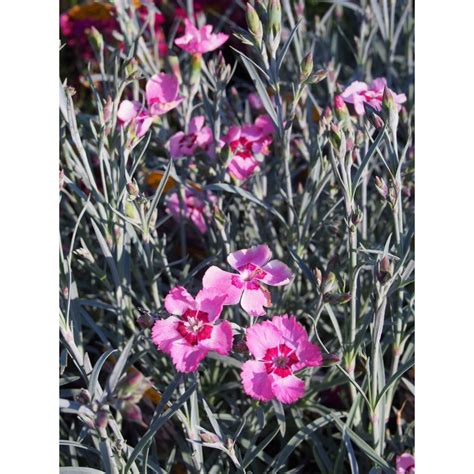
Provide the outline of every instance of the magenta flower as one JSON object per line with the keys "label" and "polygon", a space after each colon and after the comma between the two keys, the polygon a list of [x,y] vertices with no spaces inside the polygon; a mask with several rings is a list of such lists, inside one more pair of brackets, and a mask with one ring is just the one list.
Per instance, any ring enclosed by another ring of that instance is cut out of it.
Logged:
{"label": "magenta flower", "polygon": [[271,321],[265,321],[246,329],[246,338],[248,349],[255,359],[247,361],[242,366],[241,377],[245,393],[255,399],[263,401],[269,401],[275,398],[284,404],[293,403],[304,395],[304,381],[295,376],[295,372],[308,367],[316,367],[322,365],[322,357],[319,347],[309,341],[309,337],[304,327],[297,322],[294,316],[283,315],[273,317]]}
{"label": "magenta flower", "polygon": [[186,18],[185,21],[185,34],[181,37],[175,39],[175,44],[187,52],[193,54],[200,54],[212,51],[218,48],[227,41],[228,35],[221,33],[212,33],[212,25],[206,25],[199,29],[195,27],[191,21]]}
{"label": "magenta flower", "polygon": [[194,299],[185,288],[178,286],[170,291],[165,299],[165,307],[168,312],[174,315],[167,318],[155,321],[152,331],[152,340],[160,350],[171,356],[173,362],[178,372],[193,372],[197,370],[200,362],[205,358],[210,351],[214,351],[222,355],[226,355],[230,352],[233,340],[232,329],[230,323],[226,321],[216,324],[217,320],[221,314],[225,297],[212,290],[200,290]]}
{"label": "magenta flower", "polygon": [[[375,78],[369,86],[364,82],[356,81],[352,82],[343,92],[341,95],[342,99],[347,103],[353,104],[355,110],[358,115],[364,115],[365,111],[364,107],[364,103],[366,103],[378,111],[380,111],[382,106],[383,91],[387,84],[386,78]],[[393,96],[394,100],[397,105],[398,110],[400,110],[401,106],[407,99],[405,94],[397,94],[389,89]]]}
{"label": "magenta flower", "polygon": [[209,192],[205,193],[201,193],[190,188],[185,188],[185,197],[182,208],[181,207],[179,197],[176,191],[170,194],[166,203],[166,211],[170,214],[178,221],[183,217],[191,221],[201,234],[204,234],[208,229],[205,217],[208,212],[207,205],[212,204],[216,201],[216,197]]}
{"label": "magenta flower", "polygon": [[232,126],[223,138],[223,142],[228,144],[233,154],[227,168],[231,176],[238,180],[242,181],[250,177],[259,166],[261,157],[269,153],[269,146],[272,142],[272,134],[274,130],[273,124],[270,118],[266,115],[260,115],[255,121],[254,125],[246,124],[241,127],[237,126]]}
{"label": "magenta flower", "polygon": [[242,308],[251,316],[260,316],[265,314],[265,307],[271,307],[271,293],[260,284],[264,283],[273,286],[279,286],[288,284],[293,276],[292,272],[285,264],[278,260],[271,260],[272,253],[267,245],[259,245],[254,247],[237,251],[229,254],[227,261],[232,268],[237,270],[237,274],[224,271],[215,266],[211,266],[203,276],[203,288],[214,288],[227,296],[223,304],[230,305],[241,303]]}
{"label": "magenta flower", "polygon": [[209,146],[212,142],[213,136],[210,127],[204,126],[205,116],[197,116],[192,118],[189,125],[189,132],[185,134],[184,132],[180,131],[171,136],[169,144],[170,148],[170,154],[172,158],[177,158],[185,156],[192,156],[198,148],[200,148],[207,152]]}
{"label": "magenta flower", "polygon": [[404,453],[401,455],[396,457],[396,474],[415,474],[415,460],[414,456],[409,453]]}
{"label": "magenta flower", "polygon": [[146,88],[146,97],[147,107],[143,106],[139,102],[126,100],[122,101],[119,107],[117,115],[122,125],[126,126],[132,124],[134,134],[139,138],[147,132],[156,116],[164,114],[176,107],[182,102],[183,98],[178,95],[178,79],[172,74],[159,73],[154,75],[147,81]]}

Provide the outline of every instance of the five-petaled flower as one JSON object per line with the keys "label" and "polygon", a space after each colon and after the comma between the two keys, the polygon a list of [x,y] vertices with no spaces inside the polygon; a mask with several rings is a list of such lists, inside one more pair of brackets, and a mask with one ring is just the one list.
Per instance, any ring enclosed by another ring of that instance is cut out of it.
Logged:
{"label": "five-petaled flower", "polygon": [[178,193],[176,191],[170,194],[166,202],[166,211],[170,214],[178,221],[182,217],[191,221],[200,233],[204,234],[208,228],[205,217],[207,212],[207,204],[212,204],[216,202],[216,198],[211,192],[203,193],[190,188],[185,188],[184,195],[184,199],[181,204]]}
{"label": "five-petaled flower", "polygon": [[415,474],[415,459],[413,455],[409,453],[404,453],[401,455],[396,457],[396,474]]}
{"label": "five-petaled flower", "polygon": [[201,28],[198,29],[187,17],[185,20],[185,34],[181,37],[175,39],[175,44],[187,52],[193,54],[200,54],[212,51],[218,48],[227,41],[229,35],[222,33],[212,33],[212,25],[205,25]]}
{"label": "five-petaled flower", "polygon": [[238,274],[227,272],[215,266],[211,266],[203,276],[203,287],[216,289],[226,296],[224,304],[231,305],[241,303],[243,309],[251,316],[261,316],[265,314],[265,307],[271,307],[271,296],[269,291],[260,284],[264,283],[273,286],[281,286],[289,283],[293,276],[292,272],[285,264],[278,260],[271,260],[272,253],[267,245],[259,245],[254,247],[237,251],[229,254],[227,261],[232,268],[238,271]]}
{"label": "five-petaled flower", "polygon": [[192,156],[198,148],[208,152],[209,145],[212,143],[213,136],[210,127],[204,125],[205,119],[203,115],[194,117],[190,120],[188,134],[180,131],[171,136],[169,142],[170,152],[171,158],[179,158],[185,156]]}
{"label": "five-petaled flower", "polygon": [[126,126],[130,124],[133,126],[132,131],[139,138],[147,132],[156,116],[164,114],[178,106],[182,102],[183,98],[178,95],[179,84],[177,79],[173,74],[160,73],[152,76],[146,83],[146,97],[147,107],[143,106],[140,102],[126,100],[122,101],[119,107],[117,115],[122,125]]}
{"label": "five-petaled flower", "polygon": [[249,350],[256,360],[248,360],[242,366],[241,377],[245,393],[257,400],[266,401],[276,399],[285,404],[292,403],[304,396],[304,381],[295,376],[295,372],[305,368],[321,366],[322,362],[321,350],[315,344],[311,343],[304,327],[296,321],[294,316],[282,315],[252,326],[246,330],[246,341]]}
{"label": "five-petaled flower", "polygon": [[256,119],[254,124],[246,124],[242,126],[232,126],[223,138],[223,142],[229,145],[232,155],[227,167],[229,174],[236,179],[242,181],[250,177],[259,166],[261,157],[269,153],[269,146],[272,141],[272,134],[274,130],[273,124],[269,116],[265,115],[261,115]]}
{"label": "five-petaled flower", "polygon": [[173,315],[165,319],[157,320],[152,328],[152,340],[160,350],[170,355],[175,366],[178,371],[187,373],[196,371],[200,363],[211,350],[223,355],[228,355],[231,349],[233,338],[231,324],[226,321],[216,323],[222,311],[225,296],[213,290],[204,289],[198,292],[195,299],[189,294],[185,288],[178,286],[171,290],[165,299],[165,309]]}
{"label": "five-petaled flower", "polygon": [[[364,104],[365,102],[379,112],[382,106],[383,93],[387,83],[386,78],[376,78],[368,85],[364,82],[356,81],[352,82],[343,92],[341,96],[346,103],[353,104],[355,111],[358,115],[364,115],[365,111]],[[389,89],[399,110],[400,110],[401,106],[407,99],[405,94],[397,94]]]}

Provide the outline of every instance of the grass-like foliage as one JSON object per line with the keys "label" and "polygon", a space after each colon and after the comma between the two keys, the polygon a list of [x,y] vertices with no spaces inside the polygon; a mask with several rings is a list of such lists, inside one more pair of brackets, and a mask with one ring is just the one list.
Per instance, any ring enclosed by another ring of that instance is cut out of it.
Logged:
{"label": "grass-like foliage", "polygon": [[413,6],[410,0],[310,1],[273,0],[202,2],[116,0],[110,3],[65,4],[61,20],[62,35],[60,101],[61,158],[60,169],[60,466],[63,473],[291,473],[411,473],[414,468],[414,267]]}

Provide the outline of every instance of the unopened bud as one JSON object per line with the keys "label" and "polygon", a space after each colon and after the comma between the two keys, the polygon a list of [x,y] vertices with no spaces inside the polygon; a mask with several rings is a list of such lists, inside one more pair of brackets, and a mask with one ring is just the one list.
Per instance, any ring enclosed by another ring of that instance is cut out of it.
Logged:
{"label": "unopened bud", "polygon": [[171,69],[172,72],[177,79],[180,84],[182,83],[182,78],[179,60],[178,56],[174,55],[175,54],[170,54],[168,57],[168,61],[170,65]]}
{"label": "unopened bud", "polygon": [[148,329],[153,327],[155,320],[153,316],[150,312],[143,309],[139,309],[140,314],[137,318],[137,324],[143,329]]}
{"label": "unopened bud", "polygon": [[197,86],[199,83],[201,75],[202,61],[202,54],[198,53],[199,54],[193,54],[191,58],[191,67],[190,84],[193,86]]}
{"label": "unopened bud", "polygon": [[340,95],[336,95],[334,99],[334,106],[335,112],[337,119],[344,125],[342,126],[348,127],[351,123],[350,118],[350,114],[346,104],[342,97]]}
{"label": "unopened bud", "polygon": [[365,109],[366,111],[366,115],[369,121],[375,129],[379,129],[383,127],[384,123],[382,119],[378,114],[371,111],[367,110],[367,106]]}
{"label": "unopened bud", "polygon": [[89,32],[89,40],[91,43],[93,48],[97,50],[101,50],[104,46],[104,42],[102,34],[93,26],[91,26]]}
{"label": "unopened bud", "polygon": [[382,103],[382,109],[386,117],[389,126],[392,132],[392,134],[396,135],[398,125],[399,117],[397,106],[394,99],[392,91],[386,87],[384,89]]}
{"label": "unopened bud", "polygon": [[300,81],[303,82],[307,79],[308,79],[311,74],[313,71],[313,55],[311,51],[309,51],[305,56],[302,61],[300,65]]}
{"label": "unopened bud", "polygon": [[96,415],[95,420],[95,426],[98,430],[102,430],[106,428],[108,421],[108,412],[104,410],[99,410]]}
{"label": "unopened bud", "polygon": [[323,354],[322,357],[322,365],[325,366],[329,366],[334,365],[340,363],[341,359],[341,357],[336,354],[330,354]]}
{"label": "unopened bud", "polygon": [[340,293],[336,294],[325,294],[324,297],[324,301],[333,304],[343,304],[347,303],[351,301],[352,297],[350,293]]}
{"label": "unopened bud", "polygon": [[319,268],[315,267],[313,271],[314,276],[318,287],[321,287],[322,281],[323,279],[321,270]]}
{"label": "unopened bud", "polygon": [[388,282],[392,276],[393,272],[393,267],[390,262],[387,256],[384,256],[378,263],[378,268],[377,277],[379,281],[379,282],[383,284]]}
{"label": "unopened bud", "polygon": [[351,215],[351,220],[352,224],[356,225],[363,221],[363,214],[362,210],[358,207],[355,208],[357,209],[354,209]]}
{"label": "unopened bud", "polygon": [[322,287],[322,293],[325,295],[334,292],[334,290],[336,290],[338,286],[336,277],[334,273],[330,272],[324,277]]}
{"label": "unopened bud", "polygon": [[383,179],[377,176],[375,178],[375,185],[376,189],[381,196],[385,199],[387,198],[389,190],[388,189],[387,185]]}
{"label": "unopened bud", "polygon": [[83,388],[81,388],[79,392],[75,397],[75,400],[79,403],[83,405],[86,405],[90,403],[91,401],[91,396],[88,390]]}
{"label": "unopened bud", "polygon": [[112,116],[113,106],[113,102],[111,96],[108,96],[108,97],[103,109],[103,114],[105,124],[109,123]]}
{"label": "unopened bud", "polygon": [[118,384],[117,389],[117,398],[119,399],[136,403],[140,400],[145,392],[153,386],[149,379],[144,376],[140,371],[132,369],[122,378]]}
{"label": "unopened bud", "polygon": [[311,84],[315,84],[320,82],[326,78],[328,74],[327,70],[325,70],[321,69],[311,74],[309,78],[306,81],[306,83]]}
{"label": "unopened bud", "polygon": [[259,46],[260,45],[263,37],[263,28],[262,23],[257,12],[253,6],[249,2],[246,5],[246,19],[249,30],[255,38]]}
{"label": "unopened bud", "polygon": [[268,24],[269,30],[273,30],[278,33],[281,29],[281,7],[280,0],[270,0],[268,10]]}
{"label": "unopened bud", "polygon": [[64,184],[65,180],[64,170],[61,169],[59,173],[59,188],[61,192],[64,188]]}
{"label": "unopened bud", "polygon": [[133,201],[134,200],[138,197],[139,193],[139,188],[135,179],[132,179],[134,180],[128,182],[126,186],[127,187],[127,191],[129,195],[129,199]]}
{"label": "unopened bud", "polygon": [[201,433],[200,434],[201,440],[205,443],[211,444],[220,443],[221,443],[221,441],[219,437],[216,434],[208,432],[203,432]]}
{"label": "unopened bud", "polygon": [[141,424],[143,423],[142,411],[138,405],[130,402],[127,402],[120,405],[120,410],[125,419],[129,421],[134,422]]}

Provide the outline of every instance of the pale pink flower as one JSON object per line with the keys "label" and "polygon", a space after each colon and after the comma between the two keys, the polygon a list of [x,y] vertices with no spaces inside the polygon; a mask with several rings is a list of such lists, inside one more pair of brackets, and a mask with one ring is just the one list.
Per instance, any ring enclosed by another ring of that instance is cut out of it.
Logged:
{"label": "pale pink flower", "polygon": [[[343,92],[341,96],[347,104],[348,103],[353,104],[355,110],[358,115],[364,115],[365,111],[364,106],[365,102],[379,112],[382,106],[383,91],[387,84],[386,78],[375,78],[369,86],[365,82],[357,81],[352,82]],[[389,89],[393,96],[394,100],[397,105],[399,111],[402,103],[406,102],[406,94],[397,94]]]}
{"label": "pale pink flower", "polygon": [[223,138],[223,142],[228,144],[233,155],[227,167],[230,175],[236,179],[242,181],[250,177],[259,166],[261,158],[269,153],[269,146],[272,142],[272,134],[274,130],[273,124],[269,116],[265,115],[261,115],[256,119],[254,124],[246,124],[242,126],[232,126]]}
{"label": "pale pink flower", "polygon": [[194,299],[185,288],[178,286],[170,291],[165,300],[165,309],[173,315],[165,319],[156,320],[152,330],[152,340],[160,350],[171,356],[173,362],[178,372],[193,372],[197,370],[200,363],[211,350],[222,355],[228,355],[231,349],[233,338],[231,325],[226,321],[216,324],[217,320],[221,314],[225,297],[212,290],[200,290]]}
{"label": "pale pink flower", "polygon": [[263,110],[264,106],[262,101],[258,94],[254,93],[250,93],[247,98],[250,105],[253,109],[258,110]]}
{"label": "pale pink flower", "polygon": [[193,54],[200,54],[212,51],[218,48],[227,41],[228,35],[221,33],[212,33],[212,25],[206,25],[199,29],[187,18],[185,20],[185,34],[181,37],[175,39],[175,44],[187,52]]}
{"label": "pale pink flower", "polygon": [[179,86],[177,78],[171,74],[160,73],[154,75],[147,81],[146,88],[146,97],[147,107],[136,101],[123,100],[120,104],[117,115],[121,123],[125,126],[132,124],[133,128],[133,133],[139,138],[147,132],[153,122],[154,117],[164,114],[176,107],[182,102],[183,98],[178,95],[178,90]]}
{"label": "pale pink flower", "polygon": [[396,457],[396,474],[415,474],[415,460],[414,456],[409,453],[404,453],[401,455]]}
{"label": "pale pink flower", "polygon": [[212,142],[213,138],[212,132],[210,127],[204,125],[205,120],[204,116],[197,116],[192,118],[189,125],[189,132],[187,133],[180,131],[171,136],[169,142],[171,158],[177,158],[185,156],[192,156],[198,148],[200,148],[207,152],[209,146]]}
{"label": "pale pink flower", "polygon": [[251,316],[260,316],[265,314],[265,307],[271,307],[271,294],[261,283],[273,286],[280,286],[288,284],[293,276],[292,272],[285,264],[278,260],[271,260],[272,253],[267,245],[259,245],[254,247],[237,251],[228,255],[227,261],[232,268],[237,270],[237,274],[224,271],[215,266],[211,266],[203,276],[203,287],[216,289],[226,296],[224,304],[231,305],[241,303],[242,308]]}
{"label": "pale pink flower", "polygon": [[246,340],[249,351],[254,356],[255,360],[246,361],[242,367],[241,377],[245,393],[255,399],[263,401],[269,401],[275,398],[284,404],[293,403],[304,395],[304,381],[293,375],[298,371],[307,367],[316,367],[322,365],[322,357],[320,349],[315,344],[311,343],[304,327],[297,322],[294,316],[283,315],[273,317],[271,321],[265,321],[246,329]]}
{"label": "pale pink flower", "polygon": [[204,234],[208,229],[205,216],[209,214],[208,205],[212,204],[216,201],[216,197],[209,192],[203,193],[190,188],[186,188],[182,209],[181,208],[179,197],[176,191],[170,194],[166,202],[166,211],[170,214],[178,221],[183,217],[191,221],[200,233]]}

